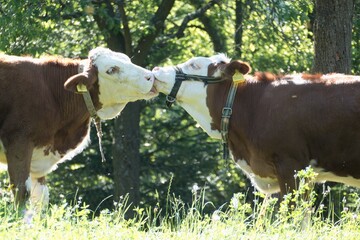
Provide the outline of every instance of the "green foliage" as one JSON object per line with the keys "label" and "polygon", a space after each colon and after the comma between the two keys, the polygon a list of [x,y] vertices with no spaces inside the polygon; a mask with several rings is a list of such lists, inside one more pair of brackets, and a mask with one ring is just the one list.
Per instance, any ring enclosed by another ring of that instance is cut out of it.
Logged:
{"label": "green foliage", "polygon": [[34,56],[38,56],[48,54],[56,54],[68,57],[87,57],[88,51],[98,45],[103,44],[103,37],[99,35],[99,31],[91,15],[87,15],[83,9],[84,5],[88,1],[74,1],[64,4],[49,0],[45,1],[41,0],[27,1],[29,0],[12,1],[0,0],[0,11],[1,15],[0,22],[0,31],[1,35],[0,42],[0,50],[8,54],[18,55],[22,55],[26,54]]}
{"label": "green foliage", "polygon": [[41,15],[42,9],[35,1],[31,3],[25,0],[15,1],[7,1],[1,0],[0,9],[1,9],[0,28],[1,35],[0,44],[1,48],[0,49],[8,53],[16,54],[17,55],[22,54],[27,51],[27,49],[31,48],[30,52],[26,53],[34,53],[44,52],[47,48],[41,43],[46,42],[46,37],[49,32],[44,26],[42,20],[31,16],[36,15]]}
{"label": "green foliage", "polygon": [[296,1],[296,3],[292,1],[255,1],[254,5],[254,9],[247,8],[249,17],[244,24],[243,43],[243,59],[250,62],[254,71],[269,71],[283,73],[310,71],[313,56],[312,33],[308,28],[309,20],[308,14],[312,11],[312,4],[307,4],[311,1]]}
{"label": "green foliage", "polygon": [[[157,38],[149,53],[147,64],[151,67],[158,65],[173,65],[185,61],[190,58],[196,56],[208,56],[214,54],[213,45],[207,34],[198,19],[189,22],[188,26],[182,34],[178,34],[178,29],[185,18],[197,9],[187,1],[175,1],[175,10],[171,12],[167,19],[165,29],[163,34]],[[208,11],[211,16],[217,19],[221,18],[220,14],[222,11],[217,8],[213,8]],[[221,24],[222,20],[218,22]]]}

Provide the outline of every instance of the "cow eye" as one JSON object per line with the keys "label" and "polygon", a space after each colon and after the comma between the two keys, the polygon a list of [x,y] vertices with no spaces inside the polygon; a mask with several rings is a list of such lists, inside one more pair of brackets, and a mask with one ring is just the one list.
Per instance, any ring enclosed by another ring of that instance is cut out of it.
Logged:
{"label": "cow eye", "polygon": [[117,73],[119,73],[120,69],[119,67],[115,66],[111,67],[105,72],[110,75]]}
{"label": "cow eye", "polygon": [[199,65],[195,64],[196,63],[192,63],[189,65],[192,69],[196,70],[200,69]]}

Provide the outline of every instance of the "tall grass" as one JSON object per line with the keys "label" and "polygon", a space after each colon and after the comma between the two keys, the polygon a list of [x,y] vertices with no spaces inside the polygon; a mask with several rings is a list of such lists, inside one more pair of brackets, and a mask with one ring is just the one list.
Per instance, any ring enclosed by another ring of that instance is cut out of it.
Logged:
{"label": "tall grass", "polygon": [[[229,203],[208,214],[204,210],[210,203],[204,201],[204,190],[194,190],[192,203],[188,205],[181,201],[181,199],[173,196],[169,192],[167,197],[168,203],[164,208],[157,207],[144,209],[132,207],[125,198],[116,204],[115,210],[103,210],[97,214],[89,210],[86,204],[79,199],[70,205],[63,200],[62,204],[50,206],[46,213],[36,213],[30,210],[18,213],[14,209],[4,193],[0,205],[0,239],[139,239],[268,239],[360,239],[360,199],[358,195],[348,196],[353,200],[349,203],[345,198],[342,202],[343,208],[339,220],[335,220],[331,213],[325,214],[324,209],[332,206],[322,206],[315,208],[313,204],[316,196],[312,190],[312,181],[314,174],[311,169],[298,173],[299,181],[299,189],[287,195],[279,206],[276,199],[258,194],[254,204],[250,204],[245,201],[246,197],[243,193],[236,193]],[[134,218],[126,219],[124,214],[128,211],[134,211]],[[307,199],[302,198],[303,194],[307,194]]]}

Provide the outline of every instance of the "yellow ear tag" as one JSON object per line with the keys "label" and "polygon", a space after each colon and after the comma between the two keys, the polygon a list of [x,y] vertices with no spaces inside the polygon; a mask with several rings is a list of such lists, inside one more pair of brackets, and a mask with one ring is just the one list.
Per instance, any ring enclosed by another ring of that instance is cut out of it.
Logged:
{"label": "yellow ear tag", "polygon": [[235,70],[235,72],[233,76],[233,82],[240,83],[244,82],[245,80],[245,79],[242,73],[241,73],[237,70]]}
{"label": "yellow ear tag", "polygon": [[87,89],[85,85],[81,83],[77,85],[77,90],[79,93],[83,93],[87,91]]}

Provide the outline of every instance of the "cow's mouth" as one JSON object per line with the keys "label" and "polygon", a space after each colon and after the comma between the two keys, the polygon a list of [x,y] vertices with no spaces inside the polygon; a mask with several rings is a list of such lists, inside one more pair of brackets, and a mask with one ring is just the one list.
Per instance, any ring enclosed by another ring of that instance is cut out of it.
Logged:
{"label": "cow's mouth", "polygon": [[159,92],[155,84],[155,80],[154,80],[150,90],[149,89],[148,95],[152,96],[156,96],[160,93]]}
{"label": "cow's mouth", "polygon": [[159,93],[155,86],[155,80],[154,83],[152,87],[153,88],[151,88],[149,93],[156,94],[158,94]]}

